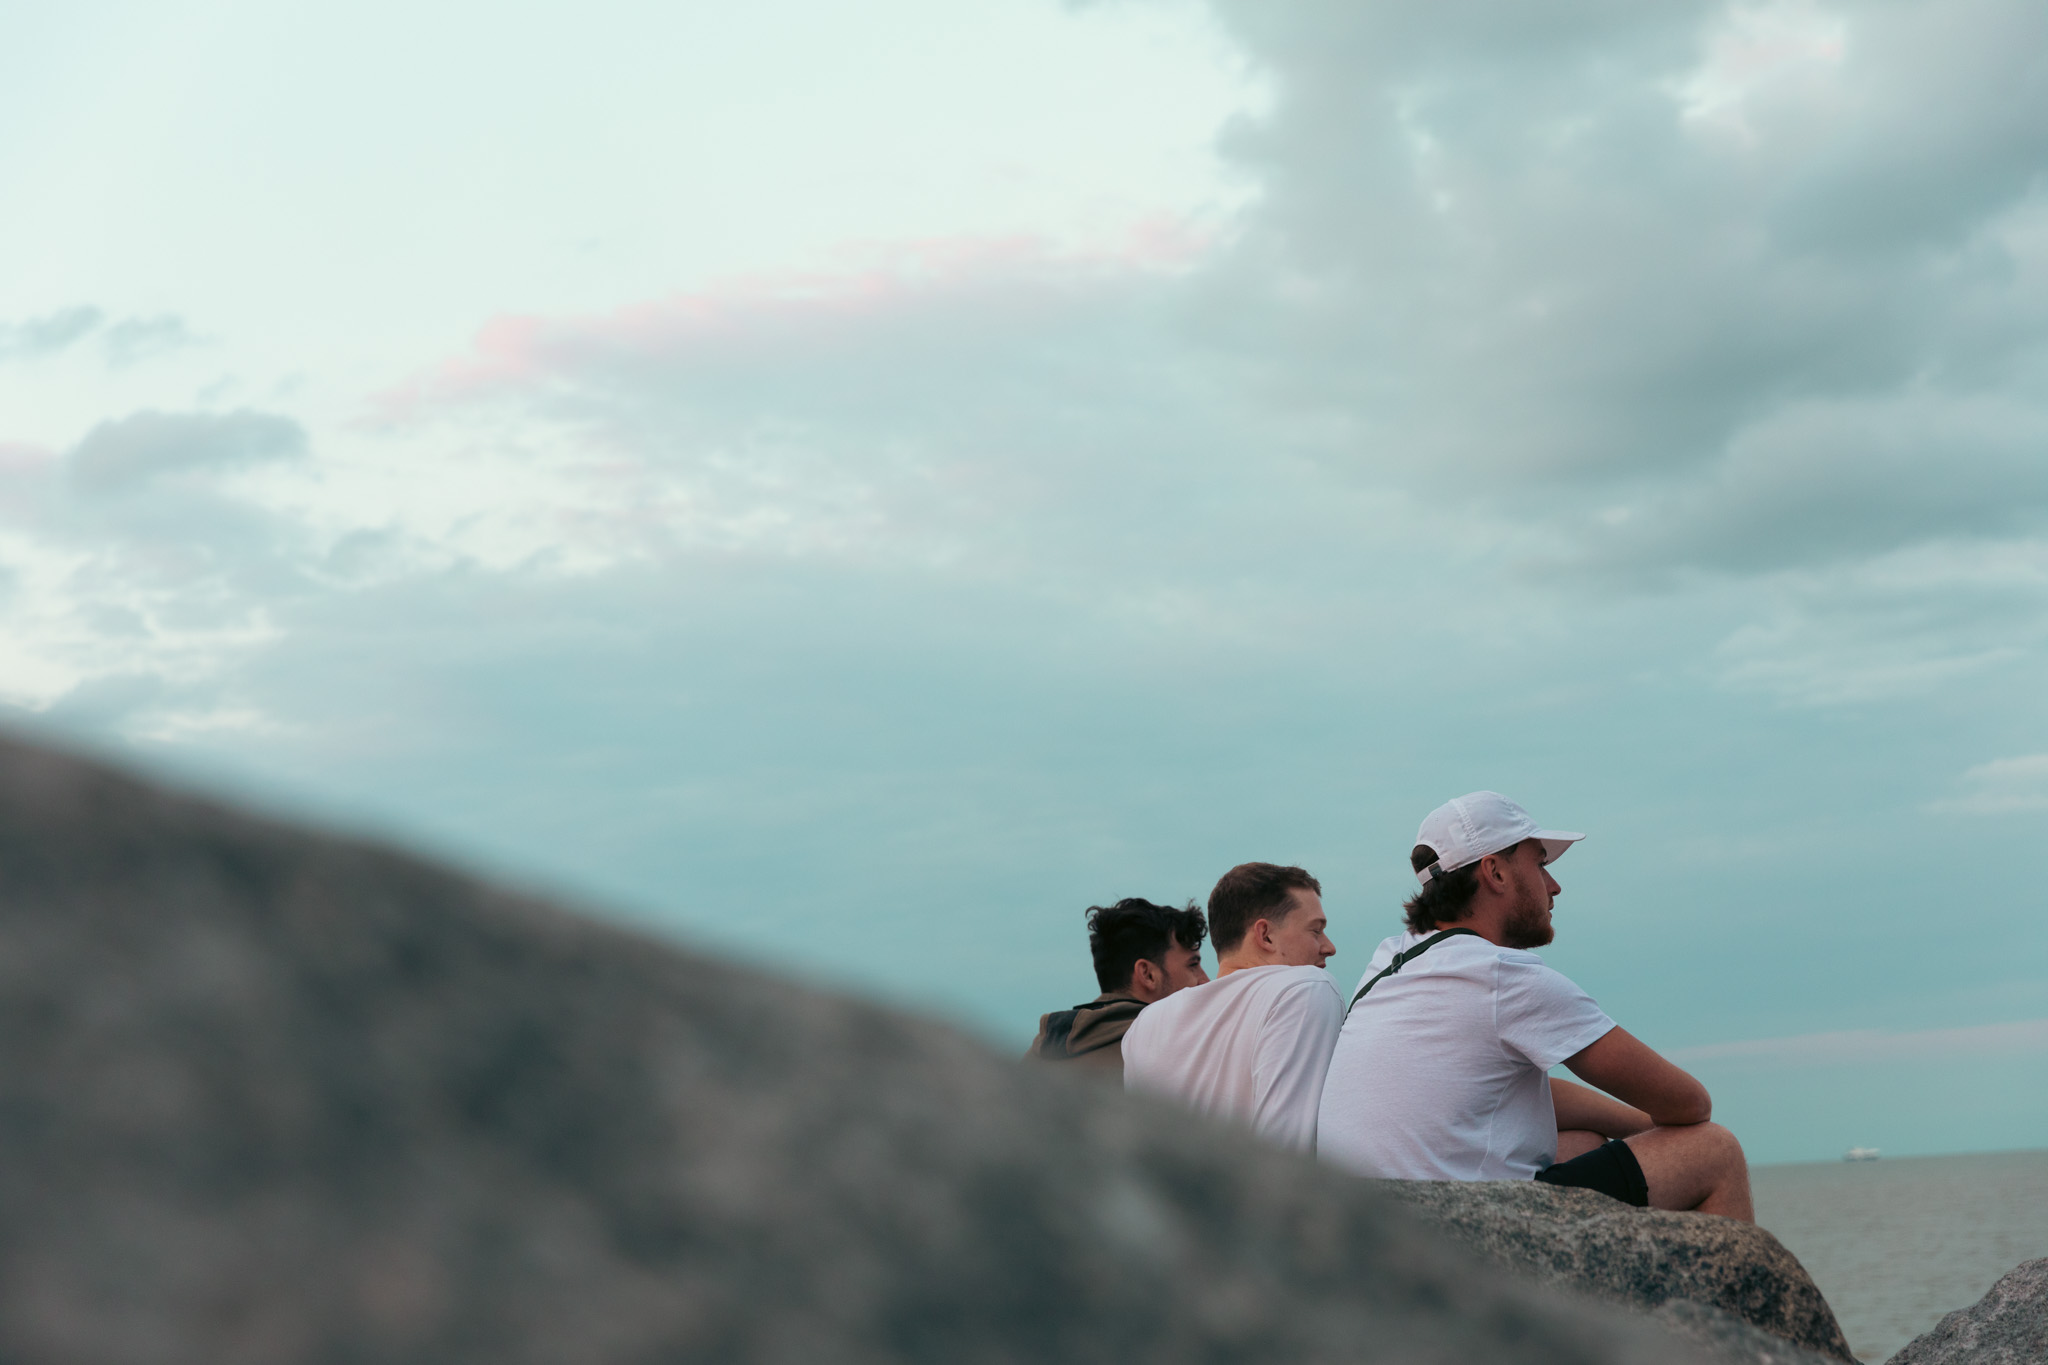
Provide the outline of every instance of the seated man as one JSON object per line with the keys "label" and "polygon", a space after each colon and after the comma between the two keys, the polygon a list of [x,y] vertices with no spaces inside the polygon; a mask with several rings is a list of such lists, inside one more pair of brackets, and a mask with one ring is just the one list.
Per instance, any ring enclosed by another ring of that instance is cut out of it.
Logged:
{"label": "seated man", "polygon": [[1091,1002],[1041,1017],[1039,1031],[1026,1055],[1044,1060],[1073,1060],[1122,1074],[1121,1041],[1142,1008],[1186,987],[1202,985],[1209,980],[1199,954],[1207,929],[1202,911],[1191,902],[1183,909],[1175,909],[1139,898],[1126,898],[1106,907],[1090,907],[1086,913],[1090,949],[1101,994]]}
{"label": "seated man", "polygon": [[1310,1151],[1315,1143],[1317,1107],[1327,1063],[1342,1020],[1342,995],[1322,964],[1336,952],[1328,937],[1318,881],[1300,868],[1250,862],[1233,868],[1218,882],[1209,899],[1209,925],[1218,957],[1218,978],[1150,1006],[1132,1024],[1123,1042],[1125,1087],[1170,1096],[1204,1113],[1248,1122],[1255,1132],[1285,1146]]}
{"label": "seated man", "polygon": [[[1698,1211],[1754,1221],[1745,1158],[1733,1134],[1709,1121],[1712,1102],[1699,1082],[1616,1025],[1584,992],[1528,950],[1553,941],[1551,909],[1560,888],[1545,867],[1583,835],[1541,830],[1520,806],[1493,792],[1478,792],[1447,803],[1423,821],[1411,861],[1423,888],[1405,907],[1409,933],[1384,941],[1366,971],[1335,1049],[1321,1100],[1319,1151],[1325,1159],[1360,1173],[1401,1179],[1526,1180],[1597,1189],[1637,1206]],[[1559,1062],[1606,1094],[1546,1075]]]}

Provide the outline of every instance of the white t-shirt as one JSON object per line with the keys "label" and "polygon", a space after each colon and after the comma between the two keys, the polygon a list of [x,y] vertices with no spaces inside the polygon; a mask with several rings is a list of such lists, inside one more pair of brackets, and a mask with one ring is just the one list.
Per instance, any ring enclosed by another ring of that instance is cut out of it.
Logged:
{"label": "white t-shirt", "polygon": [[1146,1007],[1132,1023],[1122,1042],[1125,1088],[1172,1097],[1205,1114],[1247,1122],[1263,1137],[1290,1148],[1313,1150],[1324,1074],[1344,1016],[1342,991],[1328,971],[1315,966],[1275,966],[1240,969],[1203,985],[1184,989]]}
{"label": "white t-shirt", "polygon": [[[1444,940],[1378,983],[1350,1013],[1335,1047],[1319,1108],[1319,1153],[1325,1160],[1362,1174],[1420,1181],[1526,1179],[1555,1161],[1557,1130],[1547,1071],[1604,1036],[1616,1025],[1589,996],[1531,952],[1500,947],[1480,937],[1461,935]],[[1359,985],[1386,967],[1394,956],[1428,937],[1406,933],[1382,942]]]}

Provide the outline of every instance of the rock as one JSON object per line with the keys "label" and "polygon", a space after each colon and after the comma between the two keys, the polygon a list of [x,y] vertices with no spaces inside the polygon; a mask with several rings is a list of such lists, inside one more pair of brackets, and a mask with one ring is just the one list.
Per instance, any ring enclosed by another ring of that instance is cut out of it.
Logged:
{"label": "rock", "polygon": [[0,1359],[52,1365],[288,1365],[620,1362],[1223,1365],[1227,1362],[1686,1362],[1708,1357],[1649,1323],[1518,1284],[1430,1233],[1363,1182],[1053,1068],[1026,1068],[946,1028],[685,953],[379,849],[264,823],[50,753],[0,741]]}
{"label": "rock", "polygon": [[1933,1330],[1913,1340],[1892,1357],[1886,1365],[2037,1365],[2048,1358],[2048,1258],[2027,1261],[2003,1276],[1976,1305],[1947,1314]]}
{"label": "rock", "polygon": [[1706,1348],[1723,1359],[1745,1365],[1839,1365],[1835,1358],[1805,1349],[1750,1324],[1724,1310],[1683,1299],[1669,1299],[1653,1310],[1649,1317],[1667,1329]]}
{"label": "rock", "polygon": [[1708,1215],[1637,1209],[1596,1192],[1525,1182],[1385,1182],[1384,1189],[1490,1260],[1549,1284],[1647,1310],[1677,1300],[1716,1309],[1802,1349],[1846,1361],[1854,1358],[1829,1306],[1799,1262],[1768,1232],[1753,1225]]}

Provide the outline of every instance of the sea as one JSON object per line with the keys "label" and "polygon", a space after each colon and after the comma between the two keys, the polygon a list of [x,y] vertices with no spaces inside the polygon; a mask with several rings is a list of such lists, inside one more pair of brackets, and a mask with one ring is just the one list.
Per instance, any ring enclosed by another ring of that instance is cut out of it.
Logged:
{"label": "sea", "polygon": [[1751,1174],[1757,1219],[1803,1263],[1835,1312],[1853,1351],[1861,1361],[1882,1362],[1951,1311],[1974,1304],[2002,1275],[2023,1261],[2048,1257],[2048,1149],[2012,1152],[1754,1167]]}

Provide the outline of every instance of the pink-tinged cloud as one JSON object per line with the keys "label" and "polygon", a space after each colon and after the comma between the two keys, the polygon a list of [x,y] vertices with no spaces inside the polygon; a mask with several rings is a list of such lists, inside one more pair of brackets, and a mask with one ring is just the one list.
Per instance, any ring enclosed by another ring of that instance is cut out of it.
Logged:
{"label": "pink-tinged cloud", "polygon": [[371,425],[405,424],[502,396],[536,394],[583,374],[653,362],[686,362],[694,354],[716,354],[724,358],[814,348],[924,317],[950,314],[999,321],[1004,312],[1023,314],[1081,295],[1109,291],[1136,281],[1188,270],[1214,249],[1217,240],[1181,222],[1163,218],[1141,222],[1110,248],[1083,253],[1059,252],[1038,238],[942,239],[850,248],[846,267],[747,276],[710,288],[588,316],[503,315],[482,324],[467,351],[408,378],[372,399]]}
{"label": "pink-tinged cloud", "polygon": [[0,439],[0,474],[36,473],[49,469],[57,459],[57,452],[50,448],[33,443]]}

